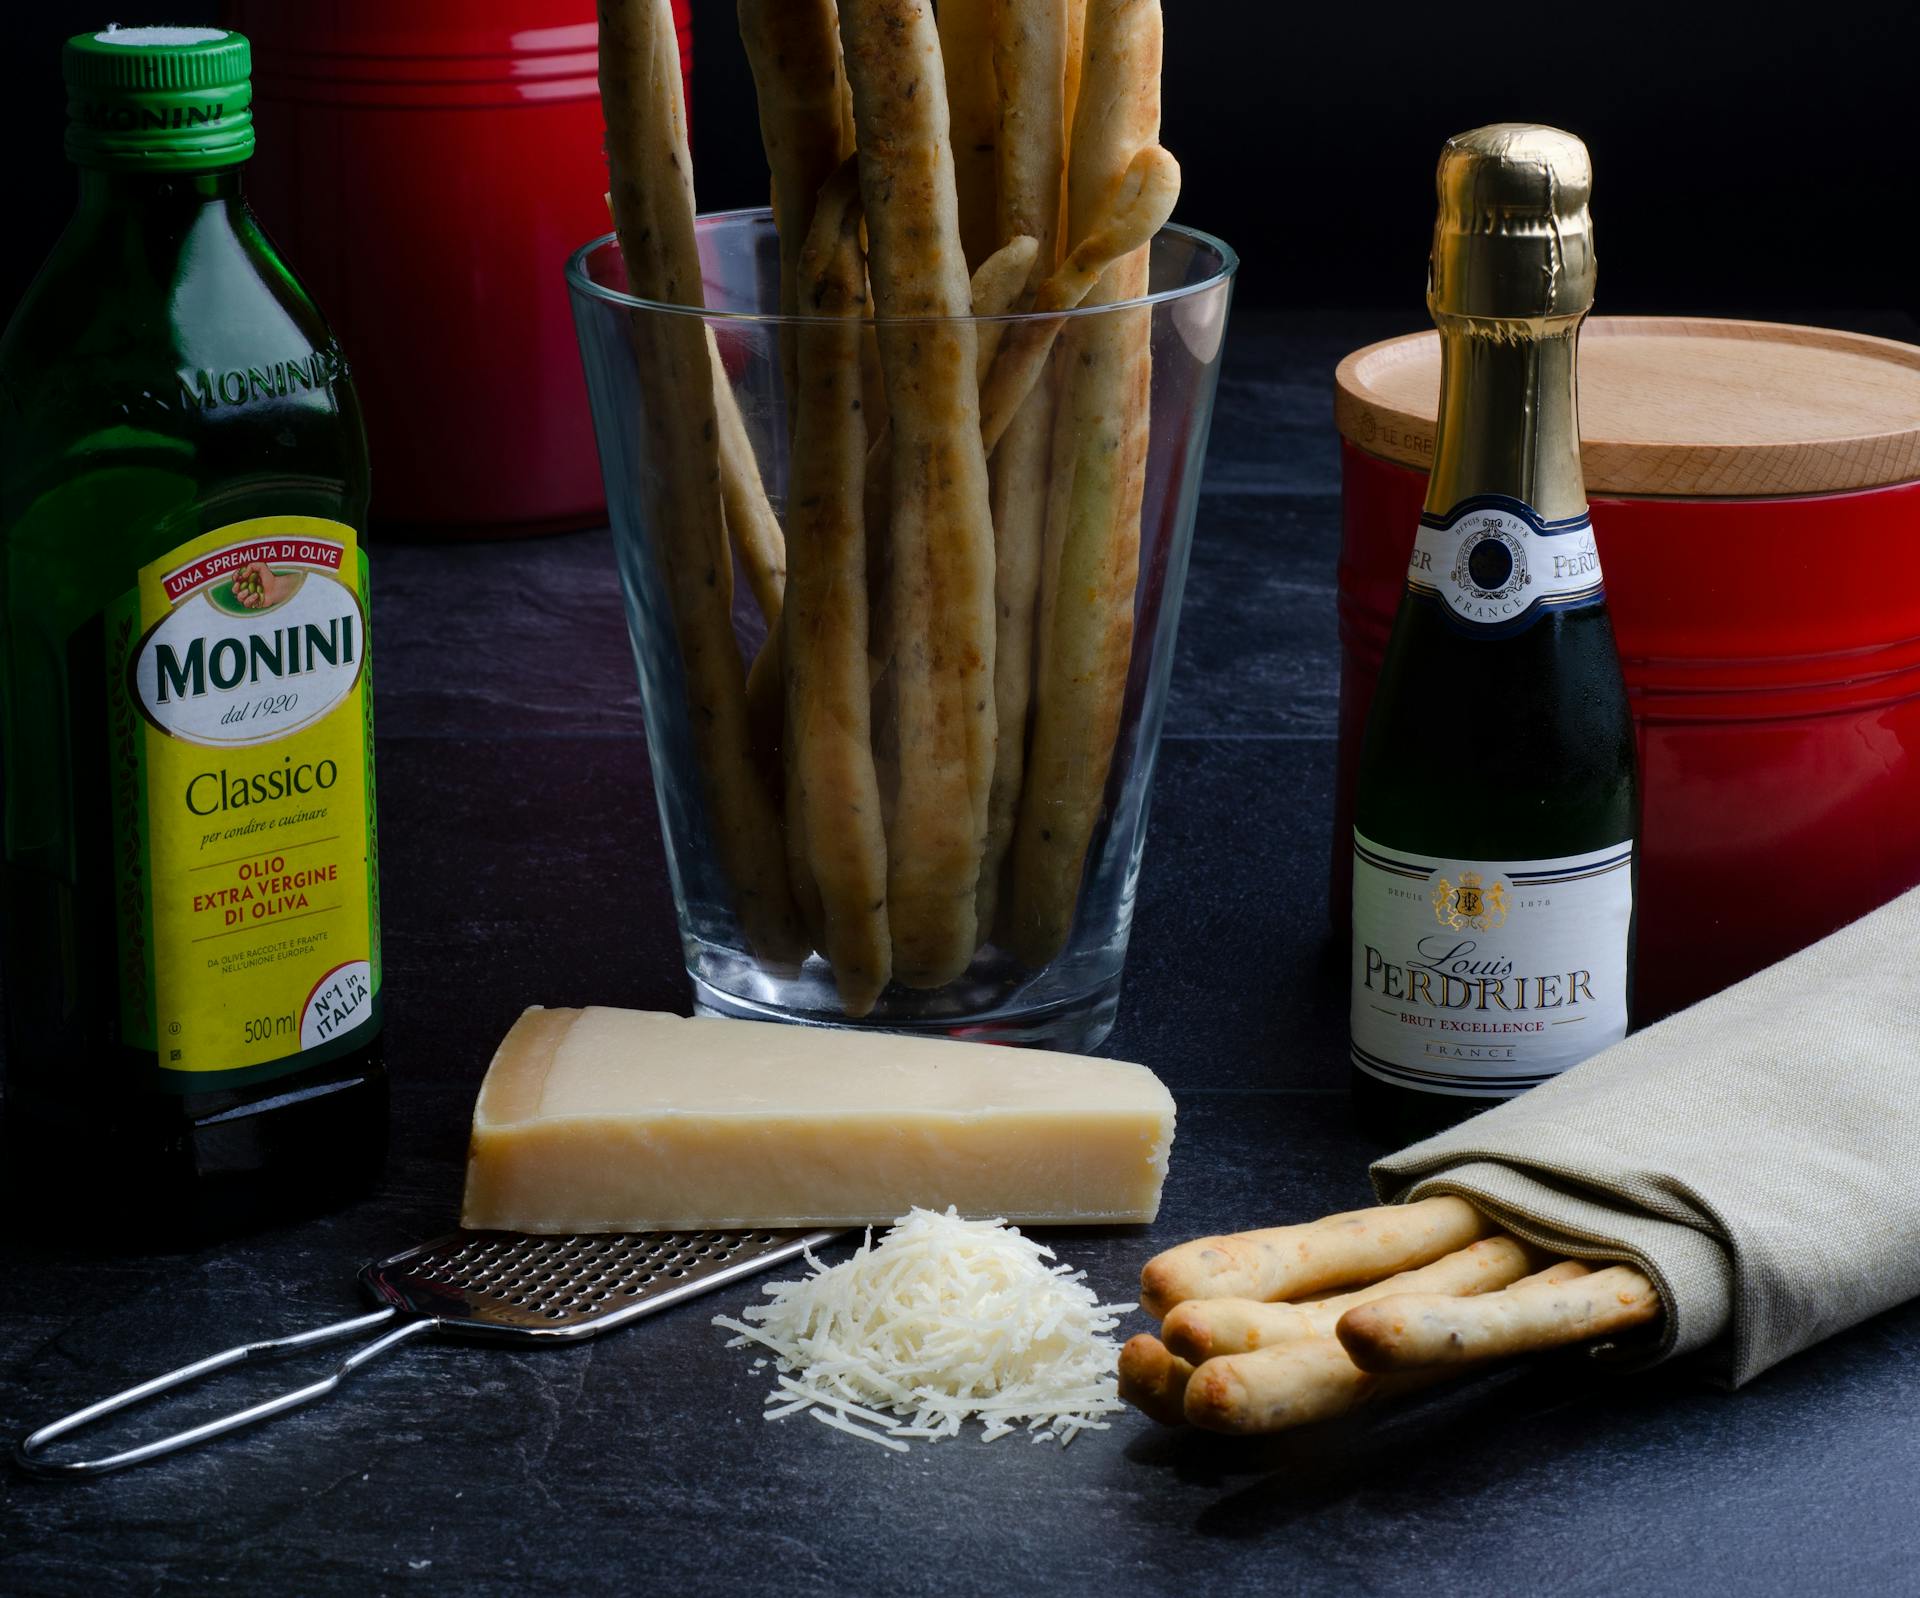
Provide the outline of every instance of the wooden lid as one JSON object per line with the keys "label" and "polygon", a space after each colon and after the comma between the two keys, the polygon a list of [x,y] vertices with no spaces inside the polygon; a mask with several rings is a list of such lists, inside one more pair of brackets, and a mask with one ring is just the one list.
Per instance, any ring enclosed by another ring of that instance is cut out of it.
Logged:
{"label": "wooden lid", "polygon": [[[1594,317],[1583,325],[1579,360],[1583,466],[1589,494],[1625,497],[1773,497],[1844,491],[1920,479],[1920,346],[1826,329],[1748,321],[1644,317]],[[1336,372],[1336,421],[1342,436],[1371,453],[1425,470],[1431,467],[1441,361],[1438,333],[1430,331],[1373,344],[1345,357]]]}

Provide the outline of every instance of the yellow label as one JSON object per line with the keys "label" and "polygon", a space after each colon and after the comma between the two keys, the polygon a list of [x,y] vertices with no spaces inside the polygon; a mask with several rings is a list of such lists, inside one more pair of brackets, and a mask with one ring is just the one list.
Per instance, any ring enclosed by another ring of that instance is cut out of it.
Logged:
{"label": "yellow label", "polygon": [[128,1041],[154,1050],[162,1071],[241,1080],[273,1075],[363,1043],[377,1026],[380,976],[365,558],[352,527],[315,517],[275,516],[237,522],[184,544],[140,571],[137,587],[108,612],[123,1024]]}

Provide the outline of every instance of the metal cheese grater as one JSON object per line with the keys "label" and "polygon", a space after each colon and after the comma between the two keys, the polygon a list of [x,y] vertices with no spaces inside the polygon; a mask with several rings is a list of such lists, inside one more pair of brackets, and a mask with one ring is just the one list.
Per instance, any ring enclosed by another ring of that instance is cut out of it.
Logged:
{"label": "metal cheese grater", "polygon": [[[285,1412],[332,1392],[344,1378],[407,1340],[435,1331],[487,1341],[539,1344],[582,1340],[763,1270],[841,1236],[838,1230],[752,1230],[576,1236],[533,1236],[496,1232],[457,1232],[362,1268],[358,1283],[382,1308],[298,1334],[229,1348],[103,1399],[34,1432],[15,1445],[15,1463],[38,1476],[65,1478],[93,1476],[147,1461]],[[51,1461],[42,1450],[68,1432],[232,1365],[281,1357],[380,1326],[391,1326],[318,1381],[140,1446],[92,1459]]]}

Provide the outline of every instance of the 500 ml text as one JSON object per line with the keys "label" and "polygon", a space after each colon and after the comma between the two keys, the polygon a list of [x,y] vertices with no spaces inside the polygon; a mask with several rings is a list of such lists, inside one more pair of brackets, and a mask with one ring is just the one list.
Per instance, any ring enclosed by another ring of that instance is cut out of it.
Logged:
{"label": "500 ml text", "polygon": [[1439,1010],[1518,1011],[1553,1009],[1593,1000],[1591,972],[1586,969],[1533,975],[1516,974],[1513,961],[1504,957],[1476,959],[1477,944],[1470,938],[1449,945],[1445,939],[1421,938],[1415,956],[1400,964],[1389,961],[1373,945],[1364,946],[1364,987],[1390,998]]}
{"label": "500 ml text", "polygon": [[296,1034],[295,1017],[289,1013],[277,1016],[271,1015],[245,1019],[243,1031],[243,1042],[250,1043],[269,1041],[278,1036],[291,1036]]}

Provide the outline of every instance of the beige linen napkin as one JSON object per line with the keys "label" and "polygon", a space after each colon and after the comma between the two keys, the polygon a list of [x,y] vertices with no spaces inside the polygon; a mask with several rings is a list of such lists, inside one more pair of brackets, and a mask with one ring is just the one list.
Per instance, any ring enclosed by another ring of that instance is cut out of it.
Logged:
{"label": "beige linen napkin", "polygon": [[1375,1163],[1372,1178],[1383,1200],[1460,1193],[1527,1238],[1580,1257],[1631,1258],[1656,1282],[1667,1310],[1661,1358],[1704,1350],[1734,1386],[1822,1339],[1920,1292],[1920,900],[1918,889],[1800,953],[1616,1045],[1539,1088]]}

